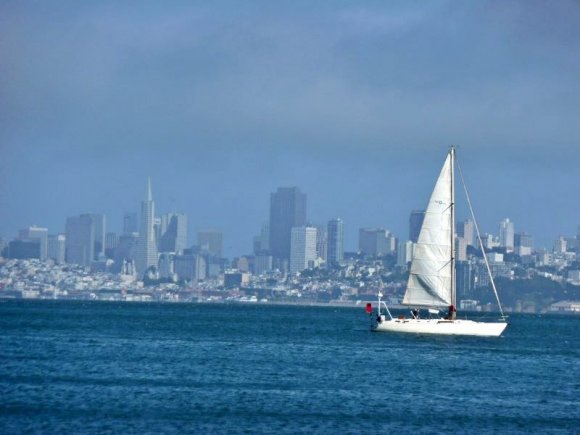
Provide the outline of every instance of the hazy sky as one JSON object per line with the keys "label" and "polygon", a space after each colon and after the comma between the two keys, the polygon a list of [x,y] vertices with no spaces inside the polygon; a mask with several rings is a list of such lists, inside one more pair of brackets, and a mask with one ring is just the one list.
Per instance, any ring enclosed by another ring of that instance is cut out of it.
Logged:
{"label": "hazy sky", "polygon": [[[356,249],[359,226],[384,226],[405,240],[411,208],[424,208],[449,145],[456,144],[482,230],[496,233],[500,218],[512,217],[518,230],[533,233],[537,246],[550,246],[558,234],[574,234],[580,221],[580,1],[497,1],[350,2],[346,1],[233,2],[1,1],[0,6],[0,235],[11,239],[20,228],[33,224],[48,226],[50,233],[64,232],[65,217],[87,212],[105,212],[109,230],[120,231],[124,211],[137,211],[150,174],[158,214],[175,210],[188,213],[191,243],[197,230],[211,228],[224,230],[227,256],[250,253],[252,238],[269,216],[269,194],[279,186],[299,186],[308,196],[308,217],[315,224],[337,216],[345,221],[346,249]],[[465,208],[459,207],[458,218],[466,217]]]}

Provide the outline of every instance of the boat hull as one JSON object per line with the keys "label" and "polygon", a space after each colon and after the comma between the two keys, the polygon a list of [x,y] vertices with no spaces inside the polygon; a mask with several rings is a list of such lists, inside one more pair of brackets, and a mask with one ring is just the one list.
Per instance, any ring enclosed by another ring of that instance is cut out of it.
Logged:
{"label": "boat hull", "polygon": [[421,334],[446,335],[478,336],[487,337],[495,337],[500,336],[507,326],[507,322],[478,322],[470,320],[456,319],[458,320],[430,319],[395,319],[385,320],[373,326],[373,330],[379,332],[391,332]]}

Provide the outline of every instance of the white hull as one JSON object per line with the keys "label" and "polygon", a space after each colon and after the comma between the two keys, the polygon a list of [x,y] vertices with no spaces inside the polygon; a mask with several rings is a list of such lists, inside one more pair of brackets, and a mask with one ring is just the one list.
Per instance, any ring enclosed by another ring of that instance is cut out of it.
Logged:
{"label": "white hull", "polygon": [[386,319],[375,325],[373,330],[380,332],[393,332],[423,334],[448,335],[480,336],[487,337],[496,337],[501,335],[508,323],[504,322],[477,322],[470,320],[466,320],[458,319],[454,320],[434,319]]}

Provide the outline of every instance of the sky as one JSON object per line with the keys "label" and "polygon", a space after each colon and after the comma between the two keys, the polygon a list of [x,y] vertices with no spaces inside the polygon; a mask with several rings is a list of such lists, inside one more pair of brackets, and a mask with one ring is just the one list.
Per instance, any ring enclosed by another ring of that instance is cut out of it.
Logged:
{"label": "sky", "polygon": [[[550,247],[558,235],[574,235],[580,222],[580,1],[340,1],[96,2],[4,0],[0,5],[0,236],[11,240],[19,229],[35,224],[47,227],[50,233],[63,232],[66,217],[88,212],[106,213],[108,231],[121,232],[123,212],[138,211],[150,175],[157,214],[175,211],[188,214],[190,244],[199,229],[223,230],[226,256],[250,254],[253,237],[268,219],[270,193],[280,186],[297,186],[308,195],[308,220],[321,224],[336,216],[345,221],[345,249],[356,250],[359,227],[385,227],[405,241],[411,209],[424,209],[450,144],[458,146],[458,156],[482,232],[498,233],[499,220],[509,216],[518,231],[532,233],[537,247]],[[459,220],[468,216],[463,197],[457,195]]]}

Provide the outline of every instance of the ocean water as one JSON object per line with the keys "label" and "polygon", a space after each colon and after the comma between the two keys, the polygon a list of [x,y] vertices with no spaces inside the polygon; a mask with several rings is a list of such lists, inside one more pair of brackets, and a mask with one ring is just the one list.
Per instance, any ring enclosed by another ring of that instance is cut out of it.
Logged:
{"label": "ocean water", "polygon": [[513,315],[503,338],[435,337],[372,333],[363,308],[348,308],[247,305],[165,304],[4,300],[0,302],[0,434],[31,432],[56,433],[385,433],[392,430],[401,433],[577,433],[580,423],[580,317]]}

